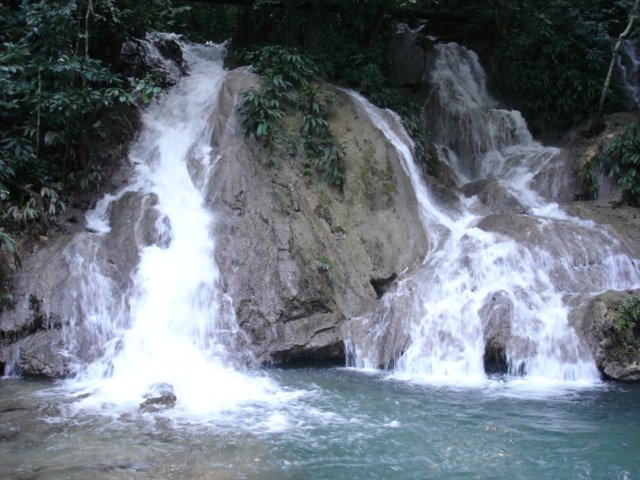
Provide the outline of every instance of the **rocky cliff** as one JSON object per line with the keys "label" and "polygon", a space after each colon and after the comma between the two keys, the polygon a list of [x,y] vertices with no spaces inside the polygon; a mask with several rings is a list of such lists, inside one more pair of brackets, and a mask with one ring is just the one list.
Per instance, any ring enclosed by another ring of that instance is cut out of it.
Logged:
{"label": "rocky cliff", "polygon": [[222,93],[213,143],[223,157],[210,189],[213,208],[220,216],[216,234],[219,244],[218,261],[225,278],[227,289],[235,304],[239,323],[249,335],[259,358],[272,364],[304,359],[344,362],[342,327],[346,319],[372,312],[384,285],[402,271],[420,262],[426,250],[426,239],[419,220],[414,193],[393,149],[348,95],[337,91],[337,104],[331,113],[330,124],[335,137],[346,148],[345,181],[342,190],[320,182],[302,158],[281,154],[275,167],[264,167],[264,153],[254,141],[245,137],[233,112],[238,92],[257,80],[241,72],[232,72],[227,78]]}

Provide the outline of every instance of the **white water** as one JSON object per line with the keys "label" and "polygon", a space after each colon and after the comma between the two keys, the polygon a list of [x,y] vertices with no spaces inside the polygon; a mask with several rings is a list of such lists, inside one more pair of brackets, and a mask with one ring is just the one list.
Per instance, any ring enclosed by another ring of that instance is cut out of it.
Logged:
{"label": "white water", "polygon": [[533,178],[553,161],[557,150],[534,143],[519,112],[496,109],[485,87],[484,74],[475,54],[455,44],[438,45],[429,103],[432,114],[431,128],[446,155],[441,158],[453,168],[459,185],[483,178],[493,178],[522,205],[524,213],[488,218],[487,223],[502,222],[510,235],[496,234],[478,227],[490,213],[474,198],[461,200],[459,209],[444,208],[429,192],[411,153],[413,147],[396,114],[378,109],[356,94],[352,95],[395,148],[413,185],[430,246],[421,267],[401,277],[396,289],[385,295],[377,312],[370,318],[354,320],[346,344],[352,365],[363,368],[393,366],[394,377],[441,384],[484,384],[487,378],[484,366],[485,340],[494,330],[505,332],[508,372],[531,382],[589,384],[599,381],[599,375],[587,346],[583,345],[568,320],[569,309],[564,298],[580,297],[610,289],[638,288],[640,277],[637,260],[629,257],[619,242],[606,231],[589,222],[573,218],[536,192]]}
{"label": "white water", "polygon": [[137,411],[140,402],[168,388],[174,392],[178,402],[170,414],[212,421],[259,403],[276,406],[298,394],[283,391],[266,376],[249,373],[245,367],[251,365],[251,353],[242,350],[242,335],[236,323],[232,303],[221,291],[218,269],[214,259],[215,240],[211,233],[215,217],[205,204],[205,188],[211,175],[215,173],[216,154],[210,146],[213,124],[210,120],[225,75],[220,48],[215,46],[182,45],[191,73],[144,113],[142,133],[132,149],[129,160],[136,165],[136,177],[131,185],[115,195],[105,197],[88,217],[89,226],[97,232],[79,240],[89,245],[100,245],[110,234],[109,213],[115,202],[134,191],[148,200],[157,198],[157,241],[142,249],[130,290],[120,302],[117,290],[90,258],[75,254],[73,274],[83,278],[79,300],[89,335],[104,354],[88,366],[80,366],[77,378],[66,383],[64,387],[85,398],[73,405],[78,408],[107,412]]}
{"label": "white water", "polygon": [[634,43],[625,39],[622,43],[622,51],[617,58],[617,64],[621,74],[622,81],[629,95],[634,102],[637,108],[640,108],[640,56]]}

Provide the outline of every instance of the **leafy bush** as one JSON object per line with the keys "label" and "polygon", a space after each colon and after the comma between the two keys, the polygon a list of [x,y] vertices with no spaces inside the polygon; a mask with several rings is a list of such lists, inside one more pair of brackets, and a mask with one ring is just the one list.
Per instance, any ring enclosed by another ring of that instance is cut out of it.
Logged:
{"label": "leafy bush", "polygon": [[640,326],[640,296],[635,295],[630,297],[622,303],[614,319],[613,327],[617,334],[622,334],[639,326]]}
{"label": "leafy bush", "polygon": [[270,93],[271,89],[260,89],[250,88],[249,90],[241,92],[240,95],[242,100],[238,107],[238,112],[243,119],[242,122],[246,132],[253,134],[258,141],[267,149],[268,157],[267,161],[270,166],[273,162],[272,158],[276,142],[276,138],[279,131],[279,120],[284,116],[284,107],[278,98],[274,98]]}
{"label": "leafy bush", "polygon": [[8,254],[10,258],[14,261],[16,265],[20,265],[20,259],[18,255],[16,247],[15,242],[11,236],[0,226],[0,250],[4,248]]}
{"label": "leafy bush", "polygon": [[[472,2],[460,2],[456,0],[440,0],[434,8],[442,14],[443,20],[439,22],[436,17],[426,28],[435,36],[452,39],[472,48],[481,54],[493,84],[508,101],[521,110],[533,129],[547,131],[561,130],[583,121],[597,111],[600,96],[605,80],[615,41],[627,24],[634,0],[479,0]],[[624,106],[624,93],[618,84],[613,83],[607,97],[607,107],[613,110]]]}
{"label": "leafy bush", "polygon": [[[65,208],[59,196],[67,176],[88,167],[88,139],[99,124],[98,119],[101,113],[120,103],[131,103],[135,97],[126,89],[125,79],[111,70],[105,63],[89,56],[89,23],[84,21],[90,14],[99,15],[82,2],[22,2],[18,9],[4,9],[0,26],[3,33],[3,47],[0,51],[0,166],[0,190],[4,192],[0,202],[0,215],[17,226],[24,227],[53,216]],[[144,101],[157,92],[147,79],[137,84],[135,96]],[[101,3],[102,7],[107,8],[107,3],[115,8],[113,2]],[[81,6],[89,10],[80,12]]]}
{"label": "leafy bush", "polygon": [[276,147],[282,146],[289,155],[295,155],[297,150],[296,141],[289,132],[285,132],[279,123],[286,113],[296,112],[301,114],[302,118],[299,134],[302,141],[304,153],[323,180],[332,185],[341,186],[344,180],[343,166],[344,150],[335,140],[327,122],[327,108],[333,103],[333,96],[325,86],[312,82],[312,78],[317,75],[317,67],[310,59],[295,50],[279,46],[269,46],[247,53],[244,57],[252,61],[255,68],[263,76],[263,83],[260,89],[252,88],[239,94],[242,99],[238,107],[246,133],[254,136],[267,150],[269,165],[273,164],[273,157]]}
{"label": "leafy bush", "polygon": [[640,124],[636,123],[627,127],[622,134],[607,142],[603,146],[597,160],[603,167],[606,173],[618,179],[618,184],[622,189],[624,197],[627,203],[634,206],[640,206]]}

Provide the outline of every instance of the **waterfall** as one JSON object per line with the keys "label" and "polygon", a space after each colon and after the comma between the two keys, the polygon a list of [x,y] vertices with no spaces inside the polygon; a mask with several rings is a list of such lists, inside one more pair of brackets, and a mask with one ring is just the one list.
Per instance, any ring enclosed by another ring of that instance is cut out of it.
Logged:
{"label": "waterfall", "polygon": [[622,52],[617,57],[617,63],[623,84],[627,92],[637,108],[640,108],[640,57],[637,49],[633,42],[625,39],[622,43]]}
{"label": "waterfall", "polygon": [[376,108],[354,92],[352,96],[393,145],[413,185],[430,247],[421,266],[401,276],[395,289],[386,293],[372,317],[354,319],[349,327],[346,344],[350,365],[363,368],[392,368],[396,377],[451,384],[484,382],[488,373],[501,372],[530,379],[539,378],[551,381],[595,382],[600,378],[592,357],[569,321],[569,302],[609,289],[633,288],[640,285],[637,263],[611,234],[595,224],[570,217],[536,190],[534,176],[553,163],[558,151],[534,142],[519,112],[499,109],[486,90],[484,73],[475,54],[457,44],[437,45],[428,105],[430,124],[444,161],[453,169],[458,185],[491,180],[515,201],[513,213],[482,205],[477,197],[461,198],[457,210],[441,205],[428,190],[412,155],[412,144],[396,114]]}
{"label": "waterfall", "polygon": [[[71,350],[81,350],[81,343],[89,344],[93,351],[88,364],[79,362],[76,377],[65,385],[83,399],[78,403],[81,408],[136,410],[145,399],[169,393],[177,400],[174,412],[211,417],[250,402],[268,402],[278,396],[279,388],[267,377],[250,373],[246,367],[252,365],[252,358],[237,324],[231,299],[224,294],[214,257],[215,241],[211,232],[216,217],[206,205],[206,193],[219,156],[210,146],[214,121],[210,122],[224,77],[221,47],[183,44],[183,53],[191,73],[144,112],[142,132],[130,152],[130,161],[135,167],[135,179],[118,193],[104,197],[87,216],[90,232],[79,236],[67,252],[70,259],[70,277],[77,277],[77,319],[69,333]],[[139,210],[151,213],[136,222],[151,224],[145,234],[139,225],[131,226],[125,245],[132,243],[133,255],[138,257],[137,267],[124,287],[114,282],[109,262],[98,262],[96,252],[112,240],[113,223],[131,217],[129,203],[138,201]],[[118,208],[129,211],[126,215],[109,213]]]}

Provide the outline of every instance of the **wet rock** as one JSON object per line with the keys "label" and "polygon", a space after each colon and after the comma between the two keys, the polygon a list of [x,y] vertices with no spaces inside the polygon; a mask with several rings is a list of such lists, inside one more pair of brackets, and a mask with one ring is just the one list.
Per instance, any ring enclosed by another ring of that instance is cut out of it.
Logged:
{"label": "wet rock", "polygon": [[151,32],[143,39],[132,39],[124,43],[121,50],[121,59],[127,76],[141,78],[152,74],[158,83],[165,88],[176,84],[180,77],[186,74],[186,65],[183,59],[181,48],[174,35],[155,32]]}
{"label": "wet rock", "polygon": [[389,277],[383,278],[371,278],[370,281],[379,299],[388,291],[391,285],[397,278],[397,275],[394,271]]}
{"label": "wet rock", "polygon": [[[639,247],[629,245],[629,240],[638,237],[638,232],[627,237],[616,235],[616,229],[594,228],[588,223],[579,224],[572,220],[545,218],[523,215],[511,215],[505,214],[488,216],[478,223],[478,228],[515,240],[519,243],[528,247],[534,262],[545,266],[555,287],[568,292],[597,291],[602,284],[606,284],[610,271],[609,258],[616,253],[626,253],[633,258]],[[516,260],[512,259],[514,269],[518,268]],[[617,237],[621,238],[621,244],[617,246]],[[630,248],[625,249],[628,243]]]}
{"label": "wet rock", "polygon": [[571,152],[563,149],[548,165],[534,176],[531,183],[535,188],[536,192],[545,198],[556,202],[563,203],[570,202],[580,198],[585,189],[583,177],[579,171],[579,166],[572,156]]}
{"label": "wet rock", "polygon": [[[640,209],[633,207],[620,205],[606,201],[580,201],[563,205],[563,209],[572,215],[587,220],[591,220],[600,225],[608,226],[616,235],[628,250],[634,258],[640,258]],[[640,267],[640,260],[637,265]]]}
{"label": "wet rock", "polygon": [[[101,354],[95,334],[85,326],[86,315],[116,315],[122,304],[119,296],[131,286],[133,271],[138,262],[140,247],[156,244],[163,247],[169,244],[170,227],[164,225],[155,208],[158,199],[153,195],[143,195],[137,192],[128,192],[113,204],[109,215],[111,229],[107,234],[79,232],[89,241],[74,241],[74,235],[65,235],[40,242],[35,254],[23,257],[23,266],[15,280],[16,301],[13,308],[3,311],[0,317],[0,352],[13,360],[5,368],[16,369],[30,376],[57,378],[71,373],[68,367],[78,361],[91,361]],[[85,277],[91,268],[98,268],[106,276],[103,283],[89,284]],[[83,258],[95,258],[95,265],[71,266]],[[96,306],[96,311],[86,312],[83,303]],[[74,330],[71,335],[63,335],[60,331],[67,328]]]}
{"label": "wet rock", "polygon": [[69,359],[62,353],[64,346],[63,336],[60,330],[47,330],[40,331],[26,338],[19,346],[19,357],[17,365],[20,373],[26,376],[48,378],[63,378],[69,371]]}
{"label": "wet rock", "polygon": [[589,304],[583,317],[584,327],[588,336],[588,341],[594,356],[598,368],[606,378],[623,381],[640,381],[640,326],[620,330],[615,327],[616,319],[622,303],[632,295],[640,295],[640,290],[619,292],[615,291],[609,291],[597,296]]}
{"label": "wet rock", "polygon": [[177,397],[174,393],[172,386],[166,383],[160,383],[152,386],[150,392],[144,396],[148,397],[138,405],[143,413],[154,412],[174,407],[177,401]]}
{"label": "wet rock", "polygon": [[508,373],[507,351],[508,345],[511,339],[511,324],[513,316],[513,303],[506,292],[502,291],[498,291],[488,296],[483,307],[480,309],[479,314],[482,320],[483,330],[483,334],[485,342],[485,351],[483,357],[484,367],[486,374],[501,374]]}
{"label": "wet rock", "polygon": [[[338,92],[336,106],[330,116],[331,129],[345,148],[345,182],[342,190],[327,185],[304,169],[305,159],[278,153],[278,168],[264,167],[262,148],[251,138],[247,139],[234,113],[237,92],[256,84],[257,79],[241,71],[233,71],[227,77],[220,96],[220,109],[213,119],[215,126],[213,144],[222,156],[207,195],[215,211],[220,212],[216,227],[217,257],[229,294],[233,298],[239,324],[247,334],[258,359],[262,362],[279,364],[304,359],[344,360],[343,328],[347,319],[373,311],[379,298],[370,280],[387,278],[420,262],[428,243],[420,222],[413,189],[392,148],[381,133],[366,121],[367,115],[346,95]],[[294,124],[295,119],[284,118],[284,124]]]}
{"label": "wet rock", "polygon": [[477,196],[488,209],[491,212],[495,214],[518,214],[522,213],[526,210],[519,201],[511,194],[495,179],[485,179],[464,185],[462,191],[466,197],[470,197]]}
{"label": "wet rock", "polygon": [[429,52],[432,48],[432,42],[423,34],[418,30],[411,30],[407,25],[400,25],[399,31],[390,39],[387,54],[387,58],[393,79],[397,85],[417,87],[425,83],[427,76],[430,63],[430,57]]}

